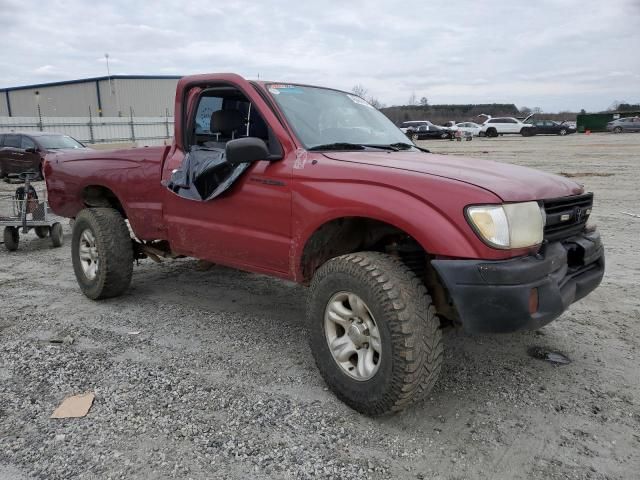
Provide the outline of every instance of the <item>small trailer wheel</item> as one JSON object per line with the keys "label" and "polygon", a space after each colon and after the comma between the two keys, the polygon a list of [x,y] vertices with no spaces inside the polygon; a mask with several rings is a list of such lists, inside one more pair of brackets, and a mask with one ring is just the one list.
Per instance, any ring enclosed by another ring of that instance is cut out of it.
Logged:
{"label": "small trailer wheel", "polygon": [[49,234],[50,230],[49,227],[45,226],[39,226],[34,228],[36,235],[40,238],[46,238]]}
{"label": "small trailer wheel", "polygon": [[50,229],[51,240],[53,247],[61,247],[63,244],[63,231],[61,223],[54,223]]}
{"label": "small trailer wheel", "polygon": [[19,230],[15,227],[11,227],[7,226],[4,230],[4,234],[3,236],[5,246],[8,251],[14,251],[18,249],[19,241]]}

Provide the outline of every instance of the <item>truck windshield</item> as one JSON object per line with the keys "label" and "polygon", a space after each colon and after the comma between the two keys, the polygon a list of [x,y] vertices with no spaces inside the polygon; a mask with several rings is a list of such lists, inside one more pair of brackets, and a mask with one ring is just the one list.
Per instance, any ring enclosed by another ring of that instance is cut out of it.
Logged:
{"label": "truck windshield", "polygon": [[43,148],[51,150],[62,149],[73,149],[84,148],[84,146],[80,143],[71,137],[64,135],[44,135],[38,137],[38,141]]}
{"label": "truck windshield", "polygon": [[368,146],[376,147],[391,146],[411,148],[409,140],[386,116],[360,97],[344,92],[322,88],[287,84],[268,84],[267,88],[305,148],[319,150],[335,148],[344,149],[362,149]]}

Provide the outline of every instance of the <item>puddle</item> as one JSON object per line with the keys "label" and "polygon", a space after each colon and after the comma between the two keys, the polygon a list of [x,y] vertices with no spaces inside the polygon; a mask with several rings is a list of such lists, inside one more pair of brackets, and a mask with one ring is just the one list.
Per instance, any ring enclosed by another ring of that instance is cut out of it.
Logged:
{"label": "puddle", "polygon": [[550,351],[543,347],[533,346],[535,347],[530,347],[527,351],[528,355],[534,358],[542,360],[547,361],[553,364],[565,365],[571,363],[570,359],[562,353]]}

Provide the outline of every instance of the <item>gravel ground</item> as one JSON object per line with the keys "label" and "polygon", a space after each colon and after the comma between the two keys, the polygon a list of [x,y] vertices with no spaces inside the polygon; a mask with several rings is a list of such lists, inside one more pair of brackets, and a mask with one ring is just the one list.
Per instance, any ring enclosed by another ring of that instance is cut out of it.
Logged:
{"label": "gravel ground", "polygon": [[[0,248],[0,479],[145,478],[257,478],[568,479],[636,479],[640,468],[639,268],[640,219],[624,215],[620,211],[640,212],[640,135],[599,135],[590,136],[478,139],[472,142],[422,141],[432,151],[509,161],[557,173],[572,173],[597,195],[593,217],[607,245],[607,274],[601,287],[541,331],[498,336],[470,336],[456,329],[445,333],[445,366],[430,399],[401,414],[381,419],[365,418],[346,407],[327,390],[313,364],[302,323],[306,289],[277,280],[218,267],[199,272],[195,259],[155,264],[146,260],[135,268],[132,289],[122,298],[99,302],[89,301],[78,290],[70,262],[70,230],[65,221],[65,246],[56,249],[30,232],[14,254]],[[53,420],[48,417],[66,395],[95,391],[96,400],[86,418]],[[530,357],[526,350],[534,345],[567,355],[573,362],[559,367]],[[4,192],[15,188],[2,183]],[[66,343],[50,343],[68,337]]]}

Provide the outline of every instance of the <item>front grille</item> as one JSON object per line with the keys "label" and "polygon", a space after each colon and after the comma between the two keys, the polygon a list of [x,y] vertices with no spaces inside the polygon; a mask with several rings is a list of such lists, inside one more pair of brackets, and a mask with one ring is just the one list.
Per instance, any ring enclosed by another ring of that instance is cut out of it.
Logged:
{"label": "front grille", "polygon": [[580,233],[585,227],[592,209],[593,199],[593,193],[587,193],[582,195],[543,200],[543,204],[546,215],[546,222],[544,230],[544,238],[548,241],[555,241],[564,239]]}

